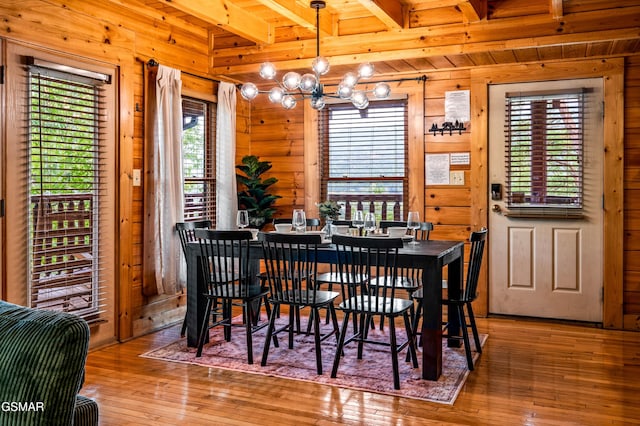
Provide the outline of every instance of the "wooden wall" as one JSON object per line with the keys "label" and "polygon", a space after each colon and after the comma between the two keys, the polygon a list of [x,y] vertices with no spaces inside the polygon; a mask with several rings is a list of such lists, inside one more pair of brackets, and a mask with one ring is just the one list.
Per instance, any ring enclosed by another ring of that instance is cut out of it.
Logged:
{"label": "wooden wall", "polygon": [[625,116],[624,185],[624,289],[623,296],[624,328],[640,330],[640,55],[626,58],[625,75]]}
{"label": "wooden wall", "polygon": [[[119,156],[119,255],[118,300],[119,338],[123,340],[161,327],[183,316],[184,297],[143,296],[141,280],[142,242],[142,187],[133,187],[131,175],[134,168],[142,168],[144,150],[143,63],[150,58],[190,73],[206,76],[209,69],[209,33],[201,28],[161,14],[154,17],[133,13],[111,2],[105,2],[98,8],[82,0],[4,0],[0,6],[0,37],[10,40],[30,43],[62,52],[67,52],[117,65],[120,70],[120,130],[118,150]],[[272,108],[268,101],[259,101],[249,105],[238,97],[237,160],[246,154],[254,154],[275,164],[270,174],[280,179],[273,191],[284,198],[277,201],[278,216],[287,217],[293,208],[310,206],[305,182],[314,181],[305,173],[304,109],[300,106],[288,112]],[[640,56],[626,58],[625,76],[624,229],[624,279],[623,294],[624,328],[640,329],[640,153]],[[472,193],[474,187],[472,166],[456,166],[465,173],[465,184],[458,186],[424,186],[423,211],[426,219],[438,224],[433,238],[465,239],[472,228],[478,227],[478,209],[486,207],[474,205]],[[423,104],[425,121],[418,126],[424,137],[424,150],[419,154],[446,152],[475,152],[472,137],[474,129],[460,135],[434,136],[425,131],[435,122],[441,124],[444,118],[444,92],[470,88],[470,69],[424,73],[428,76]],[[211,93],[215,89],[204,80],[185,76],[185,87]],[[412,179],[424,178],[423,158],[411,171]]]}

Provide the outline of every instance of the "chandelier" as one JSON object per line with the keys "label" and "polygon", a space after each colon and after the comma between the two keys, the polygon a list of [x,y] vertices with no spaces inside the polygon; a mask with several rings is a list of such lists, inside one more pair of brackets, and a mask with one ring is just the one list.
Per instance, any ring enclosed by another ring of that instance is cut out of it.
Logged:
{"label": "chandelier", "polygon": [[389,84],[379,81],[372,90],[357,89],[357,85],[361,79],[366,79],[372,77],[374,73],[374,66],[370,63],[364,63],[358,66],[357,72],[347,72],[338,85],[335,93],[327,93],[319,78],[328,72],[330,67],[329,61],[320,54],[319,25],[319,10],[326,7],[326,0],[311,0],[310,7],[316,10],[316,57],[312,63],[313,73],[300,74],[292,71],[285,74],[280,82],[276,77],[276,68],[271,62],[261,63],[259,74],[264,79],[273,81],[278,85],[267,91],[260,91],[254,83],[248,82],[242,85],[241,94],[244,99],[250,101],[256,98],[259,93],[267,93],[271,102],[280,104],[286,109],[293,109],[299,100],[309,99],[313,108],[319,110],[325,106],[326,98],[334,98],[346,100],[350,100],[357,109],[365,109],[369,104],[368,94],[372,93],[376,99],[387,99],[391,92]]}

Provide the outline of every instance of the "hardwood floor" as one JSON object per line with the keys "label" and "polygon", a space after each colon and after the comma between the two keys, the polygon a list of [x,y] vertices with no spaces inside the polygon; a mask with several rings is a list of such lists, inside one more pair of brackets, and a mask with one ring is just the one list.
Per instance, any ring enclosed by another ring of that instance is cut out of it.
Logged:
{"label": "hardwood floor", "polygon": [[172,425],[185,424],[234,425],[249,424],[272,425],[317,425],[342,424],[361,425],[422,424],[565,425],[640,424],[640,333],[604,330],[583,326],[524,320],[493,318],[479,320],[480,331],[490,335],[475,371],[471,373],[455,404],[451,406],[343,389],[317,384],[219,370],[141,358],[138,354],[178,339],[180,327],[176,326],[125,343],[94,351],[88,357],[85,382],[81,393],[99,401],[101,425]]}

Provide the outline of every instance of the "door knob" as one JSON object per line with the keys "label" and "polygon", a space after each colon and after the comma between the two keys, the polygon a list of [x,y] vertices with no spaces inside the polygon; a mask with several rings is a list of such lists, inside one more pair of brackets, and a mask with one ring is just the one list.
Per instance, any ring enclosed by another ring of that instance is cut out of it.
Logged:
{"label": "door knob", "polygon": [[501,209],[500,205],[496,204],[495,203],[492,207],[492,211],[495,212],[500,212],[501,210]]}

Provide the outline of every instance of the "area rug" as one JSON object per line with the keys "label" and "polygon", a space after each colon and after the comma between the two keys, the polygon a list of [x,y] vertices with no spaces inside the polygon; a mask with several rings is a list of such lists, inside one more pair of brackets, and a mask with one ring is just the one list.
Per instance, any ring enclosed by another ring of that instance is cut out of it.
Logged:
{"label": "area rug", "polygon": [[[206,344],[201,357],[195,358],[196,349],[188,347],[185,337],[163,347],[144,353],[141,357],[177,362],[283,378],[306,381],[357,390],[416,399],[449,405],[453,404],[469,373],[463,348],[449,348],[443,338],[443,363],[442,374],[438,381],[421,380],[421,368],[413,369],[410,362],[405,362],[406,349],[400,354],[399,361],[401,390],[393,389],[393,377],[389,347],[365,344],[363,360],[357,360],[357,342],[346,345],[336,379],[330,376],[337,340],[332,336],[322,342],[323,375],[317,375],[313,335],[300,334],[295,336],[293,349],[288,348],[288,338],[284,332],[279,335],[279,348],[271,346],[266,367],[260,365],[266,333],[266,328],[254,333],[254,365],[248,365],[244,329],[234,328],[230,343],[224,340],[221,327],[210,330],[210,342]],[[370,332],[369,338],[388,342],[387,327],[382,331],[377,328]],[[397,330],[398,342],[405,335],[403,330]],[[284,315],[277,323],[283,323],[288,320]],[[488,336],[483,334],[481,340],[483,346]],[[418,359],[421,366],[421,352],[418,348]],[[474,363],[480,357],[474,351]],[[323,332],[329,326],[323,325]],[[400,327],[401,319],[395,327]]]}

